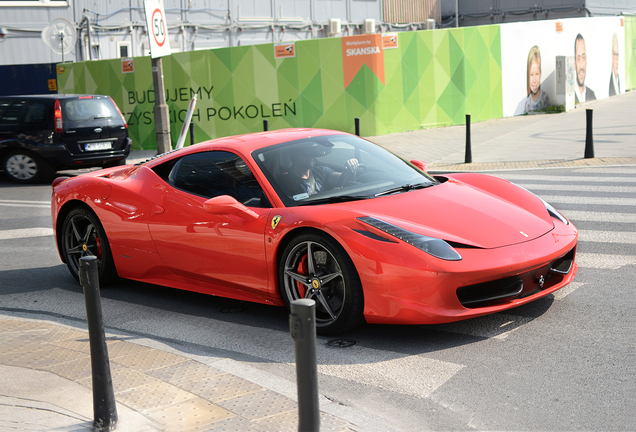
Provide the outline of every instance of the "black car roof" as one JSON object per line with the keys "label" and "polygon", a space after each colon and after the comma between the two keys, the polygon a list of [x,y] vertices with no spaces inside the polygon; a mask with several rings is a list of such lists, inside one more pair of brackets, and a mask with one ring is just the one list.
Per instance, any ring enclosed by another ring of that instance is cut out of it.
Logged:
{"label": "black car roof", "polygon": [[81,97],[105,98],[109,97],[104,95],[84,94],[43,94],[39,95],[19,95],[1,96],[0,99],[75,99]]}

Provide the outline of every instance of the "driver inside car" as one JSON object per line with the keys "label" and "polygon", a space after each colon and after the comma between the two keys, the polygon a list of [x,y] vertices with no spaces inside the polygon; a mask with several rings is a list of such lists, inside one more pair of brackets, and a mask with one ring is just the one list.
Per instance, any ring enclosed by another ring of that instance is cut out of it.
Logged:
{"label": "driver inside car", "polygon": [[355,179],[356,172],[359,165],[357,158],[348,159],[344,164],[344,170],[341,172],[337,172],[327,166],[318,164],[317,157],[325,155],[319,148],[312,146],[308,147],[294,148],[290,149],[291,166],[288,171],[283,174],[281,185],[287,195],[292,197],[296,200],[310,196],[322,191],[340,187],[347,181]]}

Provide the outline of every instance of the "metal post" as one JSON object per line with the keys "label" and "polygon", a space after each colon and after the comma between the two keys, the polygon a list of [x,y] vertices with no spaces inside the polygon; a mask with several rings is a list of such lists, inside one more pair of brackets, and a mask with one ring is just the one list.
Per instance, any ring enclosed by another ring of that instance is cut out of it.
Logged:
{"label": "metal post", "polygon": [[263,131],[268,131],[268,121],[269,120],[265,119],[263,121]]}
{"label": "metal post", "polygon": [[194,123],[190,123],[189,127],[190,137],[190,144],[193,145],[195,144],[194,125]]}
{"label": "metal post", "polygon": [[115,430],[118,418],[112,379],[104,329],[100,296],[97,257],[93,256],[80,257],[80,282],[84,291],[90,346],[93,395],[94,430],[99,432]]}
{"label": "metal post", "polygon": [[315,301],[308,299],[301,299],[291,302],[290,327],[291,335],[295,342],[295,349],[297,384],[299,417],[298,432],[320,432],[320,414],[319,409],[317,373],[316,346]]}
{"label": "metal post", "polygon": [[354,120],[355,126],[355,135],[360,136],[360,119],[356,117]]}
{"label": "metal post", "polygon": [[586,140],[584,158],[594,158],[593,135],[593,110],[590,108],[586,108]]}
{"label": "metal post", "polygon": [[470,114],[466,114],[466,137],[465,158],[465,163],[472,163],[471,137],[470,122]]}
{"label": "metal post", "polygon": [[163,78],[162,57],[151,59],[152,67],[153,87],[155,96],[154,117],[156,134],[157,148],[158,154],[162,154],[171,150],[172,146],[170,134],[169,111],[165,98],[165,90]]}

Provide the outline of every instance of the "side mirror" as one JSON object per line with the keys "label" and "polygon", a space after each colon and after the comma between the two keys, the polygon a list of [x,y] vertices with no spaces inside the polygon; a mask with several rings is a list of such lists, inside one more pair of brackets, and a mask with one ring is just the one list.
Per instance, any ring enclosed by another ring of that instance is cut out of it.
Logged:
{"label": "side mirror", "polygon": [[203,206],[205,211],[210,214],[222,215],[233,214],[237,214],[247,219],[258,219],[259,215],[244,205],[240,203],[234,198],[228,195],[222,195],[210,199],[204,202]]}
{"label": "side mirror", "polygon": [[410,161],[411,163],[421,170],[425,172],[427,172],[427,165],[424,161],[414,159]]}

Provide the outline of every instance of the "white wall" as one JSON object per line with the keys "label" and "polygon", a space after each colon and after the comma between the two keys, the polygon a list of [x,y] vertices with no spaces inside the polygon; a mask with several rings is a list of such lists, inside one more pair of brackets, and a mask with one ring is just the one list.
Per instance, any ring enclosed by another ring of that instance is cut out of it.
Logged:
{"label": "white wall", "polygon": [[[540,48],[542,66],[541,89],[549,94],[551,101],[556,102],[555,85],[555,56],[574,56],[574,44],[576,36],[580,33],[585,38],[587,61],[585,84],[594,91],[597,99],[608,97],[612,60],[612,35],[617,32],[619,44],[619,74],[621,91],[624,91],[625,67],[625,28],[621,24],[622,17],[601,17],[599,18],[578,18],[505,24],[501,24],[503,108],[504,116],[509,116],[523,114],[524,103],[527,96],[527,83],[526,72],[528,57],[531,48],[536,44]],[[562,31],[557,32],[557,22],[562,23]]]}

